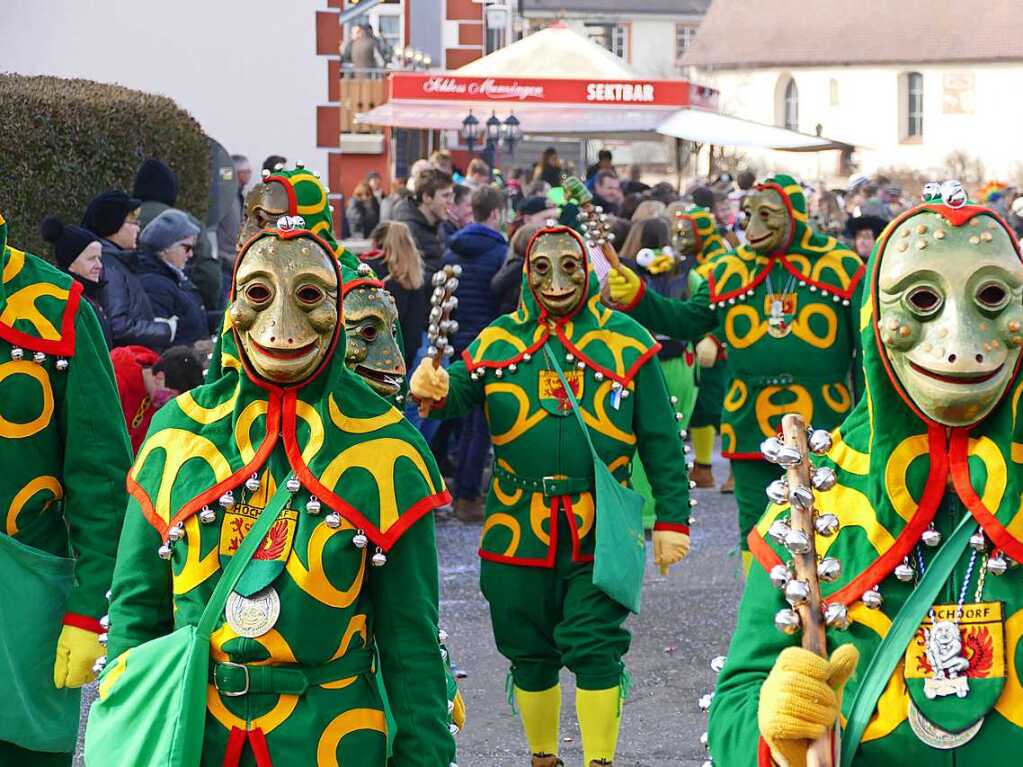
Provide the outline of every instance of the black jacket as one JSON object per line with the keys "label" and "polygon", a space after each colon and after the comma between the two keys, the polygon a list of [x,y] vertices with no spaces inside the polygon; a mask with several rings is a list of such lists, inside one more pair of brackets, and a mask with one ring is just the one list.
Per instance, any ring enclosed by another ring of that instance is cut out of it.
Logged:
{"label": "black jacket", "polygon": [[424,268],[425,289],[431,292],[430,281],[432,276],[441,266],[444,252],[439,233],[438,225],[429,223],[414,199],[409,198],[401,201],[394,209],[393,220],[404,223],[409,227],[412,237],[420,252]]}
{"label": "black jacket", "polygon": [[491,282],[505,261],[508,251],[508,244],[503,234],[480,223],[470,223],[451,237],[448,249],[444,256],[443,263],[460,265],[462,269],[455,295],[459,302],[453,316],[460,327],[450,340],[457,354],[466,348],[486,326],[499,315],[498,301],[491,289]]}
{"label": "black jacket", "polygon": [[348,224],[351,236],[355,238],[368,239],[371,233],[380,221],[379,205],[375,199],[364,201],[353,197],[350,201],[345,214]]}
{"label": "black jacket", "polygon": [[102,302],[102,292],[106,281],[102,279],[98,282],[89,280],[74,272],[69,272],[70,276],[83,287],[82,296],[92,307],[98,320],[108,349],[112,347],[112,337],[110,323]]}
{"label": "black jacket", "polygon": [[[206,229],[198,219],[186,211],[190,222],[199,228],[200,232],[196,239],[193,255],[187,267],[187,274],[200,292],[204,305],[212,309],[222,306],[221,290],[223,277],[217,251],[213,248]],[[171,206],[156,200],[151,200],[143,203],[140,209],[139,221],[142,229],[155,218]]]}
{"label": "black jacket", "polygon": [[524,261],[522,257],[510,251],[507,260],[491,280],[490,287],[492,292],[495,296],[497,303],[499,315],[513,312],[517,309],[520,297]]}
{"label": "black jacket", "polygon": [[421,344],[426,324],[427,310],[426,311],[427,299],[424,289],[406,289],[389,277],[389,273],[381,251],[369,251],[359,257],[373,268],[378,278],[384,281],[385,287],[391,294],[395,300],[404,343],[404,356],[406,367],[411,376],[416,355]]}
{"label": "black jacket", "polygon": [[142,252],[138,261],[137,272],[141,283],[157,316],[178,316],[178,323],[174,344],[190,345],[201,339],[209,339],[216,317],[207,314],[197,287],[185,275],[179,274],[155,254]]}
{"label": "black jacket", "polygon": [[101,303],[108,318],[114,347],[130,345],[140,345],[159,351],[169,346],[173,340],[169,324],[154,321],[156,315],[145,291],[135,271],[139,254],[135,251],[125,251],[108,240],[102,240],[103,273],[105,284],[101,292]]}

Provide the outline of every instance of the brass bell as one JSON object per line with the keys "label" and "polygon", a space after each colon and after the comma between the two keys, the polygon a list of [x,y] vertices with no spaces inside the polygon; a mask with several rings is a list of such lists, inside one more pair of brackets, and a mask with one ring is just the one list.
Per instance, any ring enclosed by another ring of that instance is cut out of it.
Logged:
{"label": "brass bell", "polygon": [[841,563],[837,558],[831,557],[825,557],[818,563],[817,570],[819,580],[826,583],[831,583],[837,580],[841,574]]}
{"label": "brass bell", "polygon": [[784,634],[789,635],[793,635],[799,631],[801,627],[801,620],[798,614],[790,608],[784,608],[776,613],[774,620],[775,627]]}
{"label": "brass bell", "polygon": [[356,548],[363,549],[368,545],[368,538],[362,529],[357,531],[352,540],[353,544]]}
{"label": "brass bell", "polygon": [[936,547],[941,544],[942,537],[941,533],[935,529],[933,524],[922,533],[921,539],[928,547]]}
{"label": "brass bell", "polygon": [[828,603],[824,609],[824,616],[826,624],[831,627],[841,630],[847,629],[850,624],[847,608],[841,603]]}
{"label": "brass bell", "polygon": [[216,520],[216,512],[208,506],[204,506],[199,513],[199,521],[203,524],[213,524]]}
{"label": "brass bell", "polygon": [[814,520],[815,531],[820,535],[824,537],[831,537],[838,531],[840,524],[838,517],[830,513],[825,513],[817,516]]}
{"label": "brass bell", "polygon": [[792,574],[789,567],[783,564],[778,564],[771,568],[769,575],[772,584],[775,588],[784,589],[792,578]]}
{"label": "brass bell", "polygon": [[336,529],[340,527],[341,523],[341,518],[339,514],[335,512],[331,512],[324,517],[324,522],[330,529]]}
{"label": "brass bell", "polygon": [[380,567],[386,564],[387,558],[382,549],[378,547],[372,557],[371,562],[374,567]]}
{"label": "brass bell", "polygon": [[874,587],[865,591],[861,597],[861,600],[865,606],[871,609],[879,609],[883,604],[883,597],[876,585]]}
{"label": "brass bell", "polygon": [[785,598],[787,602],[794,607],[804,603],[808,600],[810,592],[809,586],[806,581],[796,579],[792,579],[786,585],[784,591]]}
{"label": "brass bell", "polygon": [[312,495],[307,502],[305,507],[307,512],[314,515],[320,513],[322,507],[320,502],[316,496]]}

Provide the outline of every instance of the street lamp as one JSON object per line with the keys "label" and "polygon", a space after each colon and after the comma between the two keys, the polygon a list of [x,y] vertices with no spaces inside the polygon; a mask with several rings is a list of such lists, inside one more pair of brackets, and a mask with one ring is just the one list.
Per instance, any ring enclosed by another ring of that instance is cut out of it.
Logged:
{"label": "street lamp", "polygon": [[513,156],[515,144],[522,138],[522,131],[519,120],[515,117],[512,111],[503,122],[500,129],[501,137],[508,152],[509,157]]}
{"label": "street lamp", "polygon": [[479,140],[481,131],[479,120],[474,116],[470,110],[468,115],[464,118],[461,125],[460,135],[467,147],[470,154],[472,154],[474,147]]}

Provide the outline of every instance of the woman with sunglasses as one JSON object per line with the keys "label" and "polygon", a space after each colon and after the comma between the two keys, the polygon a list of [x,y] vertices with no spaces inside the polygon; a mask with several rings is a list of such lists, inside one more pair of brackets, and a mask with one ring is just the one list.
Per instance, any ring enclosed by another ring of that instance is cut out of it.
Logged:
{"label": "woman with sunglasses", "polygon": [[207,312],[198,289],[186,275],[186,267],[193,254],[199,229],[184,212],[172,208],[161,213],[144,228],[139,238],[141,254],[138,264],[139,277],[157,316],[177,318],[176,345],[191,345],[200,340],[208,340],[221,319],[221,312]]}

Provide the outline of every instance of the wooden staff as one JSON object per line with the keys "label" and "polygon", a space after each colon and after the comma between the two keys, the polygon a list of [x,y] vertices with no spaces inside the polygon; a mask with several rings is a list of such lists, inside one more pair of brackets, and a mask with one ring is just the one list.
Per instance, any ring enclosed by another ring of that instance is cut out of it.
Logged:
{"label": "wooden staff", "polygon": [[[802,531],[809,542],[808,550],[802,554],[793,554],[796,578],[807,583],[809,593],[807,600],[795,608],[800,616],[802,629],[801,646],[823,658],[828,659],[826,644],[826,624],[821,608],[821,597],[817,566],[814,518],[812,504],[807,508],[802,508],[795,503],[790,503],[790,526],[793,531]],[[787,470],[787,480],[790,491],[798,487],[812,491],[810,453],[807,441],[807,427],[799,414],[786,414],[782,419],[783,444],[797,450],[804,459]],[[834,763],[830,731],[810,745],[807,755],[807,767],[833,767]]]}
{"label": "wooden staff", "polygon": [[571,198],[587,215],[587,235],[600,249],[603,255],[613,269],[619,269],[621,265],[617,252],[612,244],[613,239],[609,222],[601,221],[600,217],[604,211],[598,211],[594,205],[592,195],[583,182],[576,177],[567,177],[563,182],[563,186],[568,192]]}
{"label": "wooden staff", "polygon": [[[441,367],[442,360],[450,347],[447,336],[449,332],[455,332],[457,325],[450,317],[457,306],[457,299],[454,295],[462,268],[457,265],[445,265],[442,270],[435,273],[433,278],[434,292],[431,297],[431,316],[428,337],[433,353],[431,357],[432,365],[435,370]],[[434,400],[425,398],[420,401],[418,410],[421,417],[426,417],[432,409]],[[436,320],[432,319],[433,309],[442,310]]]}

